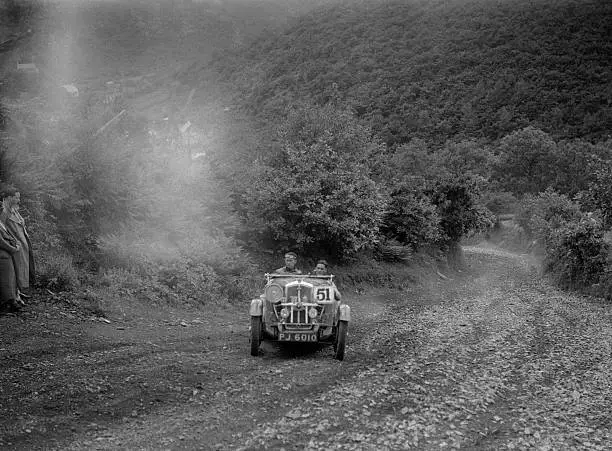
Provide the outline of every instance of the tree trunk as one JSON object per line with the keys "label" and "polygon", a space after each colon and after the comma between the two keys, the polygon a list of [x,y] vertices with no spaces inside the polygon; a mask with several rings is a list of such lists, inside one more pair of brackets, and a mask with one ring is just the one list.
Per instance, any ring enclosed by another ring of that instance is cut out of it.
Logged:
{"label": "tree trunk", "polygon": [[453,269],[460,270],[465,268],[465,262],[463,252],[461,245],[457,242],[451,242],[448,247],[447,260],[449,267]]}

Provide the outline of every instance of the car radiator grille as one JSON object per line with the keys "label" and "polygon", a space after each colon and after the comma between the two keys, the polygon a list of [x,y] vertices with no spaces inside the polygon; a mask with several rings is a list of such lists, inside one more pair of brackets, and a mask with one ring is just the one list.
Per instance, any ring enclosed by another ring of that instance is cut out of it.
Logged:
{"label": "car radiator grille", "polygon": [[286,322],[292,324],[308,323],[310,318],[308,318],[307,311],[307,309],[303,308],[305,309],[298,310],[294,308],[292,314],[288,317]]}
{"label": "car radiator grille", "polygon": [[[286,324],[309,324],[313,322],[311,318],[308,317],[308,308],[303,308],[299,310],[294,307],[286,307],[290,312],[290,316],[283,322]],[[276,306],[277,314],[280,318],[280,313],[283,306]]]}

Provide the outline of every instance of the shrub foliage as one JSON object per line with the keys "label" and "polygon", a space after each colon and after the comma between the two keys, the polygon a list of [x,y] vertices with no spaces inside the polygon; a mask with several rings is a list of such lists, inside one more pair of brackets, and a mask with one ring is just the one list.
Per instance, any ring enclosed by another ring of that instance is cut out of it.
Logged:
{"label": "shrub foliage", "polygon": [[416,250],[424,245],[438,241],[441,237],[441,231],[440,216],[438,210],[425,190],[425,180],[420,177],[410,177],[395,185],[389,195],[389,202],[382,222],[381,231],[386,237],[393,239]]}
{"label": "shrub foliage", "polygon": [[544,267],[547,272],[551,273],[555,281],[560,287],[568,289],[585,288],[598,283],[604,274],[607,266],[607,255],[610,247],[603,239],[603,234],[600,224],[591,218],[581,218],[580,220],[567,223],[553,230],[547,243]]}
{"label": "shrub foliage", "polygon": [[530,236],[539,242],[544,249],[544,268],[561,288],[585,288],[598,283],[606,271],[609,245],[604,241],[602,224],[593,215],[582,212],[579,205],[568,198],[551,190],[547,191],[536,196],[528,196],[520,203],[517,220]]}
{"label": "shrub foliage", "polygon": [[349,113],[336,111],[332,106],[320,109],[305,107],[291,113],[279,133],[280,142],[278,149],[268,161],[259,163],[251,173],[251,185],[244,195],[246,220],[255,243],[277,243],[280,249],[293,249],[310,254],[320,253],[338,258],[347,257],[372,244],[376,240],[385,205],[376,184],[369,175],[370,171],[368,161],[382,146],[371,138],[368,130],[356,124]]}

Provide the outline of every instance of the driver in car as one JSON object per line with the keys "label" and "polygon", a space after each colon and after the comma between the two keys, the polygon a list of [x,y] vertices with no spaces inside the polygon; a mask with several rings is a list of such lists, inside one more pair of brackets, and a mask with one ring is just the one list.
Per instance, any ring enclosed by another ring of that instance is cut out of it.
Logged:
{"label": "driver in car", "polygon": [[285,266],[278,269],[273,272],[279,274],[303,274],[296,266],[297,262],[297,254],[293,252],[287,252],[285,255]]}

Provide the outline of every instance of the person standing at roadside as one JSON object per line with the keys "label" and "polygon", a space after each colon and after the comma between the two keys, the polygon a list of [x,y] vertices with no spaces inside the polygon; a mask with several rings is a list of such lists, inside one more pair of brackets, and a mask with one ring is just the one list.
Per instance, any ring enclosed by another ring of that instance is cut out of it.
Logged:
{"label": "person standing at roadside", "polygon": [[17,312],[21,307],[19,300],[16,276],[14,265],[13,255],[19,251],[19,244],[9,231],[0,214],[0,311]]}
{"label": "person standing at roadside", "polygon": [[19,250],[13,254],[14,269],[17,282],[17,287],[21,296],[27,297],[27,291],[31,285],[35,280],[35,265],[31,242],[25,226],[25,222],[19,211],[20,197],[20,193],[12,187],[5,187],[2,191],[2,211],[0,214],[0,219],[13,237],[19,242]]}

